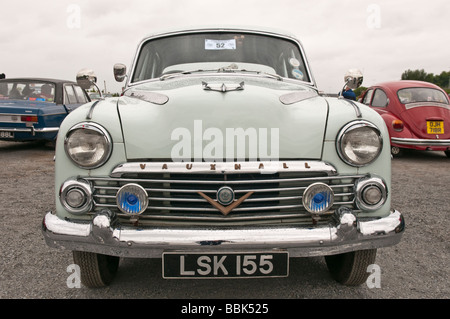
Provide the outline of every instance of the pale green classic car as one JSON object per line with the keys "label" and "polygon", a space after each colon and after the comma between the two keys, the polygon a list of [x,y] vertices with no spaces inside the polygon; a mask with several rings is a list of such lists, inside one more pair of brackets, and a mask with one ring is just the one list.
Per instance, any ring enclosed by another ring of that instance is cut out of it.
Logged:
{"label": "pale green classic car", "polygon": [[[72,250],[75,264],[79,265],[82,283],[90,288],[109,285],[118,269],[120,257],[161,258],[163,278],[252,278],[289,276],[289,258],[323,255],[333,278],[346,285],[358,285],[366,282],[378,248],[398,244],[405,227],[402,215],[391,207],[391,159],[388,133],[382,118],[366,106],[340,97],[325,97],[319,92],[300,42],[290,35],[276,31],[226,27],[168,31],[152,35],[142,41],[129,71],[122,63],[114,66],[116,80],[126,82],[122,96],[90,102],[71,113],[61,125],[56,147],[55,168],[56,211],[47,213],[43,220],[43,233],[48,246]],[[84,68],[77,76],[78,83],[87,89],[95,85],[95,73]],[[352,69],[344,78],[346,87],[355,88],[362,83],[362,74]]]}

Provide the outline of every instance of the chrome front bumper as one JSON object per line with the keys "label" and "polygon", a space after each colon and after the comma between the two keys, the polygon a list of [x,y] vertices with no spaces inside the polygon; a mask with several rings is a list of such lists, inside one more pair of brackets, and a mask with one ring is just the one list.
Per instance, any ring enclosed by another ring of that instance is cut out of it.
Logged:
{"label": "chrome front bumper", "polygon": [[392,211],[388,217],[367,221],[361,221],[348,209],[339,209],[335,214],[334,222],[326,226],[308,227],[281,227],[196,229],[184,228],[138,228],[126,226],[118,226],[112,214],[105,210],[95,216],[91,222],[83,223],[63,220],[50,212],[45,215],[42,226],[42,231],[46,241],[50,247],[72,250],[93,252],[108,255],[124,257],[153,258],[161,258],[163,251],[184,251],[188,252],[199,251],[247,251],[281,249],[288,250],[291,257],[305,257],[337,254],[351,251],[378,248],[395,245],[399,242],[405,227],[403,216],[397,211]]}

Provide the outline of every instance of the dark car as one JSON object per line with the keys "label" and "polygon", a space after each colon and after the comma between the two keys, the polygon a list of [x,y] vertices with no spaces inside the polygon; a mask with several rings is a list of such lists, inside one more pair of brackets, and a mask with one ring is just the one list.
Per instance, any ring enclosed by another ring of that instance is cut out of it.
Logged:
{"label": "dark car", "polygon": [[54,142],[58,132],[61,123],[68,114],[79,106],[90,101],[90,98],[82,88],[74,82],[63,80],[36,78],[18,78],[14,79],[4,79],[0,80],[0,140],[19,141],[33,141],[38,140]]}
{"label": "dark car", "polygon": [[363,94],[361,98],[362,103],[368,105],[378,112],[383,118],[388,128],[390,135],[391,147],[391,151],[394,156],[401,154],[402,149],[409,149],[439,151],[444,151],[447,156],[450,157],[450,108],[448,95],[439,87],[431,83],[419,81],[394,81],[379,84],[369,87]]}

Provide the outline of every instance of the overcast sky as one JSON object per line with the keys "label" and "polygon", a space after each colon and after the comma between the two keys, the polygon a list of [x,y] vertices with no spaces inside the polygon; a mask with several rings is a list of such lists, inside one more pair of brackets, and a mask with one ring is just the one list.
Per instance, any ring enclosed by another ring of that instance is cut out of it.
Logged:
{"label": "overcast sky", "polygon": [[40,0],[2,1],[0,27],[0,73],[5,73],[7,77],[49,77],[73,80],[80,69],[88,67],[96,71],[102,90],[105,82],[108,91],[119,92],[121,85],[113,80],[112,69],[115,62],[122,62],[129,67],[139,42],[145,36],[156,30],[178,27],[204,25],[225,25],[262,26],[285,30],[297,36],[303,44],[319,89],[328,92],[338,92],[342,86],[344,73],[349,68],[360,68],[364,74],[364,87],[387,80],[398,80],[406,69],[423,69],[427,72],[436,74],[450,70],[450,29],[449,25],[450,1],[446,0],[273,0],[72,0]]}

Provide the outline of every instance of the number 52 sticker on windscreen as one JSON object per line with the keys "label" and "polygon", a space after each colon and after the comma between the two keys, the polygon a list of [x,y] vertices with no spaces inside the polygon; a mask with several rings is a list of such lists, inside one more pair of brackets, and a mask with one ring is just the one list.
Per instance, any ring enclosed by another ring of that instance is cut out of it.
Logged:
{"label": "number 52 sticker on windscreen", "polygon": [[236,48],[236,41],[235,39],[227,40],[219,40],[205,39],[205,50],[235,50]]}

